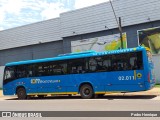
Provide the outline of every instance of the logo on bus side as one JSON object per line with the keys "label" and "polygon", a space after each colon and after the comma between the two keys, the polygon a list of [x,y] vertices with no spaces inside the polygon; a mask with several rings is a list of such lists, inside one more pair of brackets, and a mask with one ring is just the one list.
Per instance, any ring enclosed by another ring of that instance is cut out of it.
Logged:
{"label": "logo on bus side", "polygon": [[35,79],[31,79],[31,84],[36,84],[37,82],[37,80]]}
{"label": "logo on bus side", "polygon": [[60,83],[62,81],[60,80],[47,80],[35,79],[31,79],[31,84],[40,84],[53,83]]}
{"label": "logo on bus side", "polygon": [[138,79],[142,78],[142,74],[140,73],[138,73],[137,76]]}

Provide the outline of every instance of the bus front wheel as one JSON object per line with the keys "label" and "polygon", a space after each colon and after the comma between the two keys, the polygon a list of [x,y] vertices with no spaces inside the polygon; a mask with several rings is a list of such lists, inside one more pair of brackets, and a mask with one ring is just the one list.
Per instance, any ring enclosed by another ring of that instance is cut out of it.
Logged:
{"label": "bus front wheel", "polygon": [[17,93],[17,95],[18,99],[23,100],[27,98],[26,92],[25,88],[21,87],[22,88],[18,88]]}
{"label": "bus front wheel", "polygon": [[94,93],[93,92],[92,86],[88,84],[85,84],[81,86],[80,89],[80,94],[83,99],[89,99],[93,98]]}

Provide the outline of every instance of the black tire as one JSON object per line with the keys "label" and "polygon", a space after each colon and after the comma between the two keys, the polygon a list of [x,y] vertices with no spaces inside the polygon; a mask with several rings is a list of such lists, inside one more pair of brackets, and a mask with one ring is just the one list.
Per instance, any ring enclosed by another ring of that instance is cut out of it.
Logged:
{"label": "black tire", "polygon": [[94,93],[93,90],[92,86],[88,84],[85,84],[81,86],[80,90],[80,94],[83,99],[89,99],[93,98]]}
{"label": "black tire", "polygon": [[18,87],[17,94],[18,99],[23,100],[27,98],[26,92],[25,88],[21,88],[23,87],[19,88]]}

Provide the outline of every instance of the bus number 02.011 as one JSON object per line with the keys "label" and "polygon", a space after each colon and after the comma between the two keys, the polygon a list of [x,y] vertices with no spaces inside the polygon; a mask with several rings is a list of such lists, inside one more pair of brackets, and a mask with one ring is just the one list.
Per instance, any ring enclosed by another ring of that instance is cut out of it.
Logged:
{"label": "bus number 02.011", "polygon": [[134,80],[134,76],[120,76],[119,75],[118,80]]}

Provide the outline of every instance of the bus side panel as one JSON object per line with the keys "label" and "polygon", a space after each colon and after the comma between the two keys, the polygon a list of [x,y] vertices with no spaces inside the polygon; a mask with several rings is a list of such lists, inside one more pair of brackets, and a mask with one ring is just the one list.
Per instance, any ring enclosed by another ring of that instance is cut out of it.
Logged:
{"label": "bus side panel", "polygon": [[94,91],[103,91],[103,92],[105,91],[104,86],[102,82],[100,82],[100,80],[95,73],[88,73],[86,74],[73,74],[64,76],[64,78],[62,79],[64,79],[62,83],[63,83],[63,87],[64,85],[67,89],[67,94],[72,93],[70,94],[74,93],[73,94],[79,93],[80,85],[84,84],[85,83],[90,83],[92,86]]}
{"label": "bus side panel", "polygon": [[145,90],[144,82],[145,78],[145,74],[144,74],[143,70],[136,70],[134,71],[124,71],[110,72],[105,74],[106,78],[106,82],[104,82],[105,86],[106,86],[105,88],[106,92],[111,91],[117,91],[121,92],[121,91],[123,92],[124,91],[128,92],[141,91]]}
{"label": "bus side panel", "polygon": [[[55,76],[51,76],[41,77],[37,77],[33,79],[29,80],[31,81],[35,81],[36,82],[31,82],[29,85],[29,86],[36,85],[36,90],[37,88],[36,93],[39,94],[44,94],[42,93],[47,94],[68,94],[68,92],[74,92],[72,93],[78,92],[78,87],[76,86],[76,82],[74,78],[74,75],[62,75],[58,76],[59,75]],[[29,93],[30,94],[34,93],[34,91],[30,90]]]}
{"label": "bus side panel", "polygon": [[81,81],[85,80],[83,76],[85,75],[79,74],[70,74],[72,75],[68,75],[68,78],[66,82],[65,80],[65,86],[67,86],[67,93],[74,93],[78,94],[79,90],[79,81]]}
{"label": "bus side panel", "polygon": [[64,82],[62,78],[64,77],[60,76],[55,76],[57,77],[53,76],[48,76],[46,77],[38,77],[37,80],[37,93],[52,93],[56,92],[54,93],[61,92],[66,93],[66,87],[64,87],[62,83]]}
{"label": "bus side panel", "polygon": [[77,84],[79,87],[77,88],[79,88],[81,84],[86,83],[90,83],[92,86],[95,93],[98,92],[105,92],[104,84],[102,79],[104,79],[102,77],[104,76],[97,76],[97,73],[88,73],[86,74],[78,74],[80,75],[77,74],[75,78],[77,82]]}
{"label": "bus side panel", "polygon": [[8,83],[4,85],[3,86],[3,95],[15,95],[16,93],[16,91],[13,83]]}
{"label": "bus side panel", "polygon": [[126,71],[108,72],[100,72],[94,73],[80,74],[76,74],[70,75],[66,81],[65,79],[63,85],[67,87],[67,92],[78,92],[78,90],[81,84],[84,83],[90,83],[92,86],[95,93],[107,92],[112,91],[125,91],[129,92],[136,91],[141,91],[145,90],[144,82],[145,78],[145,75],[143,70],[137,70],[133,71]]}
{"label": "bus side panel", "polygon": [[16,93],[17,88],[20,87],[24,87],[26,89],[26,93],[29,93],[31,91],[32,92],[36,92],[37,91],[36,86],[37,85],[32,84],[31,86],[30,80],[31,82],[30,78],[20,78],[22,79],[18,79],[7,83],[8,84],[3,85],[3,94],[6,95],[15,95]]}

